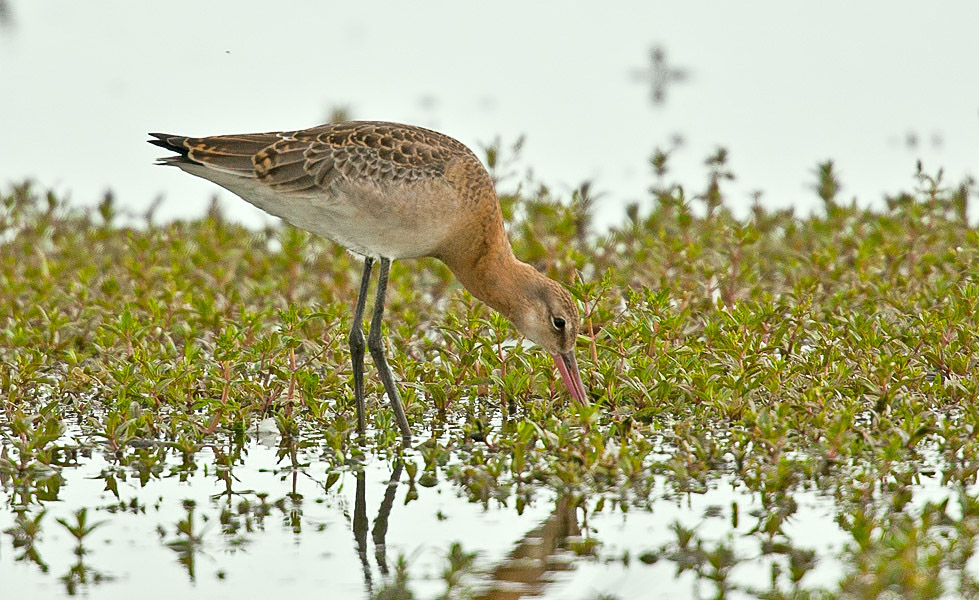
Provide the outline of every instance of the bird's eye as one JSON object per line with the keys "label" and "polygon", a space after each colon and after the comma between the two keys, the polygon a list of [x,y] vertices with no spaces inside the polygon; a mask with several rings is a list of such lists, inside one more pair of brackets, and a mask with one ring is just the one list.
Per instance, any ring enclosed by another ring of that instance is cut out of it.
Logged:
{"label": "bird's eye", "polygon": [[563,330],[566,324],[565,319],[561,317],[553,317],[552,322],[554,327],[559,330]]}

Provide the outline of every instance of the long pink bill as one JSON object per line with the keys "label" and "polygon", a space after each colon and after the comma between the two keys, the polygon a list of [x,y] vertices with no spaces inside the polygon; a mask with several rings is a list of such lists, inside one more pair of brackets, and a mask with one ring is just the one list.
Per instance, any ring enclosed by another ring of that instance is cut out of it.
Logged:
{"label": "long pink bill", "polygon": [[564,354],[553,355],[556,364],[561,376],[573,399],[584,405],[588,404],[587,396],[573,352],[569,352]]}

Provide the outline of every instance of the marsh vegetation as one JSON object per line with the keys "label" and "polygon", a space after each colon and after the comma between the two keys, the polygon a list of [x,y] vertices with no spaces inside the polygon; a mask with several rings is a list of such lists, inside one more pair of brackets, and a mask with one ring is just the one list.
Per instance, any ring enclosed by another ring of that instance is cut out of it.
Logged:
{"label": "marsh vegetation", "polygon": [[[593,191],[584,185],[567,198],[511,176],[507,148],[487,148],[516,254],[572,288],[584,315],[578,358],[592,404],[570,403],[545,353],[518,343],[510,325],[463,291],[440,262],[398,261],[391,272],[386,336],[392,368],[403,378],[405,410],[416,438],[404,449],[379,382],[368,367],[368,435],[358,439],[346,339],[361,269],[356,259],[334,245],[287,226],[250,231],[226,219],[216,207],[202,218],[158,224],[152,215],[120,215],[111,196],[89,210],[25,183],[2,192],[0,212],[0,564],[22,584],[109,597],[134,584],[140,568],[169,569],[203,593],[293,572],[291,564],[254,562],[278,547],[306,572],[296,590],[332,585],[352,560],[359,589],[379,598],[492,596],[493,581],[514,574],[521,548],[537,548],[537,571],[515,575],[525,588],[572,598],[629,597],[628,581],[668,597],[765,598],[979,597],[977,471],[979,408],[979,235],[968,220],[974,182],[951,182],[921,167],[909,176],[908,190],[871,209],[848,199],[830,161],[814,169],[811,186],[823,206],[810,216],[756,206],[746,216],[733,215],[726,203],[727,159],[722,150],[707,160],[705,183],[673,182],[667,152],[653,154],[650,196],[628,207],[619,227],[592,232]],[[584,584],[574,574],[599,573]]]}

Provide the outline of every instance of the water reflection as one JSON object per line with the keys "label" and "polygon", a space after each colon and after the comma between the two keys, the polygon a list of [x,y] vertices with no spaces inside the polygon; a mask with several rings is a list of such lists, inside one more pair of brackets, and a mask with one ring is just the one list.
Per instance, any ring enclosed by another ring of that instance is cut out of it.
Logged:
{"label": "water reflection", "polygon": [[[379,572],[385,577],[389,575],[389,571],[387,563],[385,538],[388,528],[388,521],[395,497],[403,468],[403,463],[398,459],[388,481],[380,507],[371,532],[375,550],[375,559]],[[373,586],[368,551],[367,535],[368,527],[366,493],[366,474],[360,470],[356,475],[356,495],[353,530],[359,556],[363,569],[365,586],[369,594],[373,596]]]}
{"label": "water reflection", "polygon": [[41,522],[47,511],[41,510],[35,515],[30,515],[26,509],[19,509],[15,511],[14,524],[2,531],[10,536],[13,548],[20,553],[14,556],[14,561],[34,563],[45,574],[50,568],[41,557],[36,543],[41,527]]}
{"label": "water reflection", "polygon": [[316,443],[279,439],[268,446],[234,435],[224,443],[202,448],[144,447],[105,453],[64,443],[56,467],[43,471],[10,449],[0,481],[0,565],[5,588],[37,595],[53,584],[65,595],[88,593],[96,587],[124,597],[141,581],[153,580],[159,596],[194,593],[207,597],[244,589],[255,595],[330,589],[334,597],[399,598],[467,597],[484,599],[634,597],[686,597],[699,588],[760,598],[821,592],[845,579],[846,544],[852,537],[834,521],[832,498],[801,490],[788,497],[751,495],[722,480],[708,482],[696,493],[681,493],[664,478],[653,475],[647,489],[595,496],[579,489],[562,496],[540,486],[530,495],[494,492],[487,496],[483,479],[452,472],[452,458],[444,462],[422,453],[391,457],[338,458]]}
{"label": "water reflection", "polygon": [[[563,499],[548,509],[547,502],[524,504],[518,514],[504,504],[473,503],[445,476],[435,478],[436,465],[428,465],[431,483],[417,488],[413,477],[404,482],[405,461],[420,461],[420,456],[341,465],[312,447],[281,439],[269,446],[234,437],[223,444],[179,451],[169,444],[125,449],[104,455],[93,449],[70,451],[74,459],[43,473],[12,460],[0,483],[0,565],[10,590],[41,590],[55,580],[67,596],[87,592],[95,586],[111,588],[149,579],[160,580],[160,594],[180,594],[231,585],[256,592],[280,592],[289,586],[299,591],[317,588],[316,578],[347,596],[402,597],[431,585],[425,574],[446,569],[453,581],[469,581],[487,598],[514,598],[526,593],[541,593],[551,573],[568,568],[573,557],[564,550],[566,540],[579,534],[574,503]],[[451,567],[452,553],[470,558]],[[354,543],[351,553],[337,549],[348,547],[352,530]],[[263,581],[261,572],[275,575]]]}
{"label": "water reflection", "polygon": [[62,519],[56,519],[72,536],[76,541],[73,552],[77,559],[75,563],[70,566],[66,574],[60,578],[65,587],[66,591],[69,595],[76,595],[80,588],[84,588],[88,585],[111,581],[114,577],[96,569],[85,562],[85,556],[90,552],[84,540],[89,537],[92,532],[105,522],[103,521],[91,522],[88,517],[88,511],[85,507],[76,511],[72,522]]}
{"label": "water reflection", "polygon": [[176,535],[169,541],[164,543],[177,554],[179,563],[186,569],[189,579],[193,582],[196,578],[196,558],[203,545],[203,538],[195,519],[194,514],[196,503],[190,500],[185,500],[183,504],[186,514],[186,518],[179,520],[176,525]]}
{"label": "water reflection", "polygon": [[553,582],[553,574],[572,569],[575,555],[567,551],[568,538],[577,538],[582,533],[577,518],[577,504],[565,497],[558,500],[554,511],[544,522],[527,533],[517,544],[509,556],[491,571],[486,591],[474,597],[483,600],[514,600],[528,596],[539,596],[546,585]]}
{"label": "water reflection", "polygon": [[[531,529],[515,543],[512,550],[495,566],[472,572],[478,590],[472,598],[482,600],[514,600],[527,596],[539,596],[556,573],[571,570],[575,555],[568,551],[568,541],[581,535],[577,517],[577,504],[566,496],[556,501],[554,510],[544,521]],[[374,561],[382,583],[380,590],[376,589],[369,552],[368,533],[369,526],[367,494],[367,474],[362,469],[356,473],[356,485],[353,530],[357,552],[362,568],[365,588],[368,598],[410,596],[404,579],[392,578],[387,555],[386,536],[403,469],[403,462],[397,460],[386,485],[384,493],[370,532],[374,548]],[[461,544],[453,544],[450,552],[448,571],[470,571],[476,553],[472,553],[453,564],[452,554],[465,555]],[[456,572],[442,577],[458,581]]]}

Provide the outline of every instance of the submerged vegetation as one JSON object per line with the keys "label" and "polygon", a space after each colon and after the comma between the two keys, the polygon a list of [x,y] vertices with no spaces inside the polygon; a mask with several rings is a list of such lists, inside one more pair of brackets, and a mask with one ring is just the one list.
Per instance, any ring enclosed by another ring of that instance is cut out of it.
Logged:
{"label": "submerged vegetation", "polygon": [[[251,231],[225,219],[215,207],[203,218],[162,224],[118,214],[110,196],[96,210],[82,210],[25,183],[0,197],[0,495],[12,526],[3,533],[23,560],[47,568],[35,544],[46,506],[59,499],[64,472],[99,454],[112,467],[101,470],[105,488],[113,492],[119,476],[147,480],[202,468],[229,479],[260,422],[276,424],[280,462],[299,469],[309,455],[329,464],[324,494],[342,472],[355,472],[370,458],[405,466],[409,501],[442,480],[473,502],[523,508],[544,493],[583,515],[653,509],[657,503],[704,493],[722,483],[760,500],[761,509],[740,515],[736,504],[723,510],[734,529],[745,520],[770,572],[748,587],[730,574],[759,556],[746,554],[735,540],[708,542],[679,522],[660,524],[672,540],[617,559],[635,568],[668,560],[676,576],[690,572],[713,597],[806,598],[900,598],[979,597],[977,471],[979,408],[979,234],[967,221],[973,181],[953,185],[919,167],[911,191],[892,197],[878,210],[843,201],[832,162],[817,167],[812,187],[824,205],[810,216],[755,206],[746,217],[735,217],[725,202],[726,157],[722,151],[708,161],[708,182],[697,194],[669,180],[668,152],[653,155],[656,182],[647,200],[628,207],[623,224],[600,234],[588,229],[595,202],[587,185],[564,202],[541,187],[528,186],[500,195],[516,254],[572,288],[585,321],[577,352],[591,406],[570,403],[544,352],[517,343],[511,326],[464,291],[435,260],[399,261],[391,270],[386,327],[390,363],[403,382],[405,408],[415,436],[414,448],[403,451],[391,411],[369,363],[367,377],[369,433],[358,441],[346,339],[359,280],[358,260],[328,242],[287,226]],[[797,496],[811,491],[830,500],[827,519],[849,538],[838,555],[842,575],[829,582],[805,577],[819,562],[812,539],[790,539],[785,528],[797,514]],[[113,516],[80,509],[73,521],[58,521],[77,541],[77,563],[66,576],[66,589],[112,579],[86,568],[84,539]],[[193,556],[200,539],[191,502],[184,521],[164,539],[194,577]],[[465,594],[459,574],[473,567],[464,545],[446,548],[446,597]],[[412,581],[402,559],[377,597],[410,598]],[[221,522],[225,528],[274,509],[261,497]],[[585,529],[567,545],[585,561],[601,555]],[[491,169],[499,177],[499,147],[488,152]]]}

